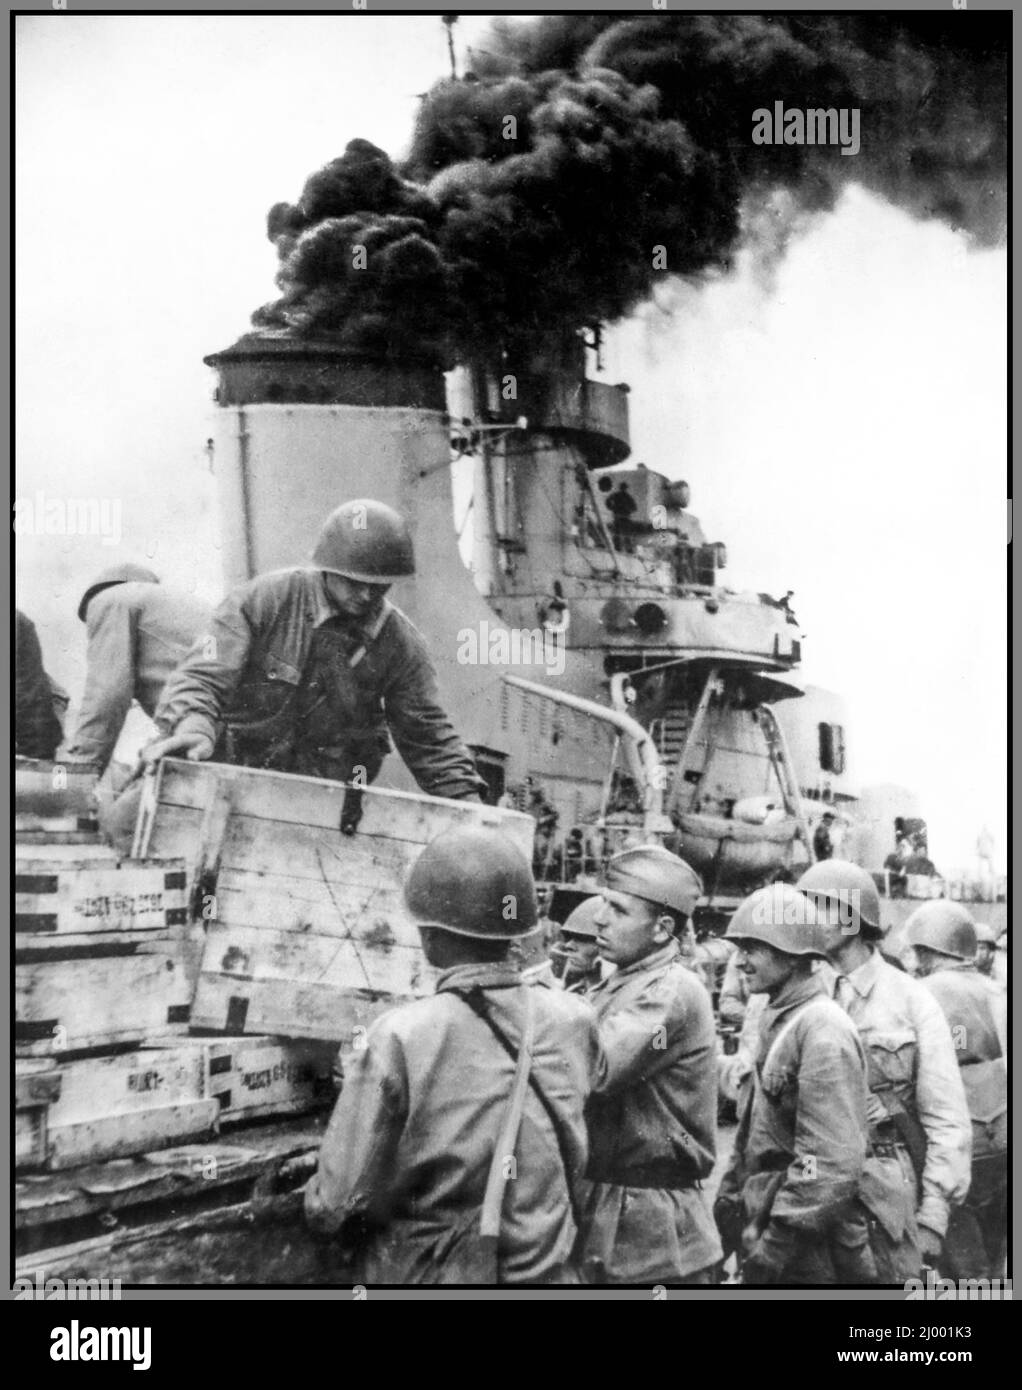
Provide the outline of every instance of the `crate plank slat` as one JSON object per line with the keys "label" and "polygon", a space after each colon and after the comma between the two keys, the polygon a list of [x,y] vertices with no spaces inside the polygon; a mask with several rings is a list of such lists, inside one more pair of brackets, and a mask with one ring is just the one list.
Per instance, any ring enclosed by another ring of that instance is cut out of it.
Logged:
{"label": "crate plank slat", "polygon": [[16,1059],[16,1115],[31,1114],[37,1123],[42,1118],[43,1142],[36,1153],[19,1156],[18,1167],[67,1168],[152,1150],[206,1135],[216,1127],[221,1105],[208,1093],[206,1059],[201,1052],[170,1040],[165,1046],[105,1056],[76,1057],[63,1062]]}
{"label": "crate plank slat", "polygon": [[[344,783],[213,763],[195,764],[169,759],[162,763],[158,803],[191,810],[201,815],[207,804],[210,778],[231,783],[231,814],[243,818],[288,822],[301,827],[337,832],[347,789]],[[532,818],[522,813],[475,804],[372,786],[362,789],[362,817],[356,834],[387,840],[401,840],[420,846],[453,823],[489,824],[498,827],[531,851]],[[150,850],[158,841],[158,824],[150,841]]]}
{"label": "crate plank slat", "polygon": [[209,932],[191,1015],[193,1027],[319,1038],[348,1045],[378,1012],[396,1002],[428,992],[435,977],[419,948],[397,945],[385,949],[370,948],[350,940],[307,933],[215,926]]}
{"label": "crate plank slat", "polygon": [[186,925],[186,866],[183,858],[154,861],[105,861],[72,853],[23,854],[19,845],[15,865],[15,945],[21,948],[41,949],[91,945],[98,948],[112,943],[138,941],[159,935],[169,935]]}
{"label": "crate plank slat", "polygon": [[206,1097],[218,1101],[220,1125],[233,1125],[268,1116],[298,1114],[332,1105],[336,1097],[332,1073],[337,1054],[337,1045],[316,1040],[300,1040],[258,1035],[238,1035],[222,1037],[190,1036],[173,1041],[177,1049],[190,1049],[202,1062]]}
{"label": "crate plank slat", "polygon": [[396,944],[418,949],[420,941],[417,929],[405,913],[400,890],[386,883],[345,883],[343,892],[329,882],[303,879],[281,874],[255,874],[224,871],[218,883],[216,897],[216,921],[221,925],[242,925],[256,929],[283,930],[338,938],[353,937],[372,946]]}
{"label": "crate plank slat", "polygon": [[130,954],[63,958],[56,954],[47,960],[15,961],[16,1049],[18,1056],[41,1056],[139,1041],[149,1032],[187,1025],[192,994],[180,950],[164,948],[163,943],[142,944]]}

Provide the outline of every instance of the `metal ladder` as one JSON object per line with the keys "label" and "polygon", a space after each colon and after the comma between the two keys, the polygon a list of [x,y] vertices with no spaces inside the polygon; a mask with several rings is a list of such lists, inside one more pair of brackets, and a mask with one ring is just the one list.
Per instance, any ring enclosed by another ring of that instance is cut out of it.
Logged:
{"label": "metal ladder", "polygon": [[797,822],[797,832],[805,843],[811,864],[816,860],[800,791],[783,731],[771,707],[761,703],[758,710],[771,762],[778,780],[786,810]]}

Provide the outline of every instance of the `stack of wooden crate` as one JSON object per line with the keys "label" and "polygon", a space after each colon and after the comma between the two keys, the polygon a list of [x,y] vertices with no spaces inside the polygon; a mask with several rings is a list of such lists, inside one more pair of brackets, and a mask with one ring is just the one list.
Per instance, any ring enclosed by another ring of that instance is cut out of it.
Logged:
{"label": "stack of wooden crate", "polygon": [[357,790],[341,784],[232,767],[168,760],[147,779],[132,858],[120,859],[87,829],[55,825],[53,797],[42,796],[49,821],[18,834],[16,919],[17,1167],[58,1169],[211,1138],[221,1127],[314,1110],[332,1102],[338,1047],[359,1048],[372,1017],[395,1002],[431,991],[433,979],[403,900],[403,882],[422,847],[455,823],[496,826],[531,857],[533,821],[517,812],[374,788]]}
{"label": "stack of wooden crate", "polygon": [[188,1035],[192,1000],[205,930],[190,914],[187,863],[178,856],[120,860],[101,840],[89,817],[84,778],[74,777],[69,795],[63,768],[17,767],[15,892],[16,1054],[15,1120],[17,1168],[21,1171],[64,1169],[211,1137],[224,1125],[308,1110],[329,1102],[335,1048],[267,1037],[203,1038]]}
{"label": "stack of wooden crate", "polygon": [[188,941],[185,868],[182,861],[121,862],[100,843],[49,844],[38,836],[17,846],[15,871],[16,1121],[18,1166],[66,1167],[208,1133],[215,1122],[218,1106],[206,1100],[197,1066],[182,1066],[170,1055],[142,1060],[140,1051],[151,1035],[186,1032],[191,1000],[185,965]]}

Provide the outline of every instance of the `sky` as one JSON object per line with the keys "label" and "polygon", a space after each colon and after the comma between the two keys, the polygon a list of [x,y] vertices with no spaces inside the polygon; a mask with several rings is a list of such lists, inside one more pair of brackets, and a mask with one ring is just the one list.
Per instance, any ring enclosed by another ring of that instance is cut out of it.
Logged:
{"label": "sky", "polygon": [[[733,272],[695,287],[666,279],[654,302],[609,335],[604,378],[629,381],[634,459],[688,482],[707,534],[728,544],[730,586],[782,594],[790,587],[804,631],[804,679],[842,691],[849,707],[852,769],[860,784],[895,782],[914,789],[931,825],[931,856],[946,873],[968,866],[982,825],[994,831],[999,864],[1006,862],[1006,288],[1006,252],[972,250],[942,223],[918,221],[852,185],[833,212],[808,224],[777,261],[744,253]],[[16,598],[38,624],[49,669],[77,695],[84,675],[84,632],[72,613],[91,573],[130,554],[209,599],[221,592],[213,484],[206,458],[213,378],[201,358],[245,332],[251,311],[274,295],[275,253],[264,232],[270,205],[297,197],[307,175],[362,135],[398,156],[406,146],[420,93],[447,70],[446,34],[437,16],[74,16],[20,16],[15,45],[16,497],[90,497],[118,504],[121,544],[51,535],[18,536]],[[485,21],[464,17],[456,30],[460,47],[478,40]]]}

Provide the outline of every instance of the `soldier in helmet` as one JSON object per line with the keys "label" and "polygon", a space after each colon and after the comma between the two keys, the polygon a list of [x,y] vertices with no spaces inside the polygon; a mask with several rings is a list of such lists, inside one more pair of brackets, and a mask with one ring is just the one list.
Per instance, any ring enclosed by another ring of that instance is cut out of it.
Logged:
{"label": "soldier in helmet", "polygon": [[759,1019],[750,1087],[746,1090],[733,1154],[713,1209],[726,1253],[736,1252],[743,1283],[817,1285],[876,1282],[865,1217],[853,1205],[861,1182],[866,1149],[866,1076],[863,1049],[853,1022],[829,997],[812,965],[823,953],[813,906],[790,885],[775,884],[745,898],[730,922],[725,936],[738,945],[738,961],[753,997],[767,997]]}
{"label": "soldier in helmet", "polygon": [[354,1248],[356,1276],[364,1283],[423,1284],[479,1283],[528,1284],[578,1283],[571,1259],[576,1238],[575,1187],[586,1165],[587,1143],[583,1110],[598,1064],[598,1040],[592,1012],[584,1002],[563,992],[527,986],[507,958],[510,945],[536,929],[536,892],[526,857],[496,830],[465,826],[447,831],[423,850],[406,883],[406,902],[419,927],[426,959],[439,971],[435,995],[395,1007],[376,1020],[351,1067],[322,1144],[317,1172],[306,1189],[306,1213],[314,1228]]}
{"label": "soldier in helmet", "polygon": [[660,846],[641,846],[620,852],[609,862],[601,902],[595,917],[600,955],[617,970],[587,995],[597,1014],[604,1058],[599,1080],[587,1112],[591,1147],[588,1175],[592,1185],[584,1207],[583,1270],[588,1281],[599,1284],[709,1284],[717,1281],[722,1251],[702,1183],[711,1173],[716,1155],[716,1111],[715,1030],[710,998],[703,984],[682,962],[676,937],[688,922],[703,888],[696,874],[682,859]]}
{"label": "soldier in helmet", "polygon": [[950,1032],[939,1008],[923,985],[887,962],[878,950],[882,935],[879,895],[871,875],[853,863],[832,859],[811,866],[795,886],[816,904],[822,943],[835,976],[830,991],[858,1027],[866,1052],[870,1093],[867,1113],[870,1143],[861,1195],[870,1212],[871,1243],[881,1283],[898,1283],[918,1276],[923,1263],[932,1264],[939,1254],[951,1211],[964,1200],[969,1181],[971,1126]]}
{"label": "soldier in helmet", "polygon": [[991,928],[985,924],[974,923],[977,940],[976,963],[976,970],[986,978],[993,980],[996,953],[999,948],[999,940]]}
{"label": "soldier in helmet", "polygon": [[1005,1021],[996,990],[977,971],[975,957],[977,933],[969,913],[960,904],[935,900],[918,908],[906,922],[906,940],[915,953],[918,975],[932,993],[950,1025],[971,1118],[973,1139],[971,1181],[965,1203],[951,1212],[942,1258],[942,1269],[952,1278],[997,1278],[1005,1272],[1008,1167],[1007,1162],[1007,1075],[1004,1053]]}
{"label": "soldier in helmet", "polygon": [[74,734],[68,742],[68,760],[92,764],[102,771],[109,762],[134,699],[151,719],[167,680],[209,621],[211,608],[193,596],[167,588],[150,569],[128,562],[100,573],[86,589],[79,604],[78,617],[87,627],[87,665],[86,684]]}
{"label": "soldier in helmet", "polygon": [[439,704],[435,671],[420,633],[385,596],[392,582],[415,573],[412,545],[406,522],[390,508],[372,500],[356,500],[339,506],[324,523],[309,566],[261,575],[231,592],[214,614],[212,624],[170,678],[155,718],[162,736],[143,753],[146,762],[174,754],[340,780],[374,781],[390,746],[388,732],[422,790],[432,795],[477,801],[484,786],[468,753]]}
{"label": "soldier in helmet", "polygon": [[554,970],[564,990],[585,996],[603,980],[597,940],[598,930],[595,919],[602,902],[598,895],[585,900],[573,909],[560,929],[558,946],[554,949],[560,960],[560,970]]}

